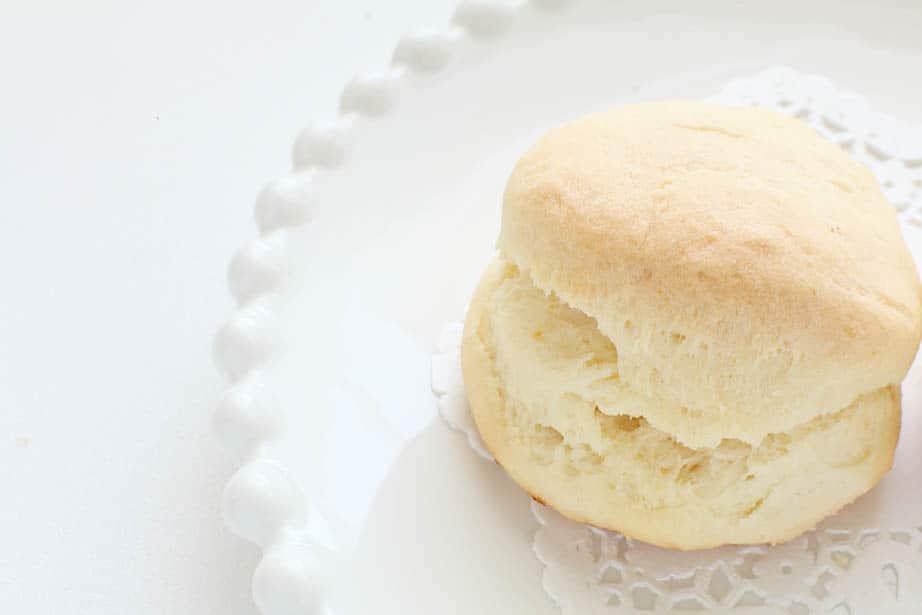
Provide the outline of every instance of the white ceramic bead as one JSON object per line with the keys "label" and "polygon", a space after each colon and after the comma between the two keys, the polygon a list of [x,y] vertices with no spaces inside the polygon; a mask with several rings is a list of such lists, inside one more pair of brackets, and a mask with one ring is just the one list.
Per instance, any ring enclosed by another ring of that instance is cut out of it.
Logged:
{"label": "white ceramic bead", "polygon": [[255,218],[260,231],[264,234],[283,228],[297,226],[306,222],[314,204],[313,189],[310,177],[305,175],[289,175],[269,182],[262,190],[257,198],[255,209]]}
{"label": "white ceramic bead", "polygon": [[341,118],[334,122],[312,124],[304,128],[296,140],[292,155],[293,159],[293,165],[296,170],[302,170],[314,167],[330,169],[337,167],[343,163],[347,157],[351,144],[351,126],[349,122]]}
{"label": "white ceramic bead", "polygon": [[459,4],[452,18],[453,24],[464,29],[472,35],[481,38],[492,38],[500,35],[508,30],[514,20],[515,14],[515,9],[506,3],[496,1],[476,0],[469,0]]}
{"label": "white ceramic bead", "polygon": [[271,439],[282,430],[284,423],[277,400],[258,375],[249,375],[226,391],[217,404],[213,418],[213,426],[221,442],[241,458],[251,454],[263,444]]}
{"label": "white ceramic bead", "polygon": [[391,73],[374,73],[356,76],[345,87],[340,98],[340,112],[345,113],[357,113],[372,117],[382,116],[393,107],[396,101],[397,78]]}
{"label": "white ceramic bead", "polygon": [[393,63],[421,72],[434,72],[444,67],[450,59],[451,53],[452,39],[446,34],[431,30],[422,30],[402,36],[395,49],[393,56]]}
{"label": "white ceramic bead", "polygon": [[253,592],[254,600],[263,615],[324,615],[329,614],[323,604],[330,587],[335,570],[328,552],[323,549],[309,545],[295,543],[282,545],[267,552],[255,571],[253,583]]}
{"label": "white ceramic bead", "polygon": [[269,460],[257,460],[246,464],[232,477],[225,489],[222,501],[222,513],[230,529],[239,536],[264,547],[268,546],[285,526],[296,527],[303,525],[306,513],[303,494],[297,484],[283,468]]}
{"label": "white ceramic bead", "polygon": [[213,355],[216,364],[232,381],[236,381],[256,366],[266,361],[274,350],[275,338],[271,315],[265,305],[255,305],[241,309],[219,329],[215,336],[213,346]]}
{"label": "white ceramic bead", "polygon": [[260,296],[276,291],[282,287],[288,272],[288,264],[286,238],[282,232],[276,232],[265,237],[252,240],[237,252],[231,262],[228,273],[228,284],[232,295],[242,306]]}

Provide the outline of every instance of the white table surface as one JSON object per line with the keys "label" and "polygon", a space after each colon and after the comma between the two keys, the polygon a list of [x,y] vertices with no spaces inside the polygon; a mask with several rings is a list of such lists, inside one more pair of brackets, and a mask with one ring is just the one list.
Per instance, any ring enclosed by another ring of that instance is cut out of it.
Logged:
{"label": "white table surface", "polygon": [[164,0],[149,3],[96,0],[65,2],[0,1],[0,436],[0,612],[22,614],[253,614],[249,580],[258,557],[256,548],[227,533],[219,513],[220,493],[236,464],[210,433],[210,412],[222,386],[209,358],[212,333],[233,308],[225,286],[226,266],[234,250],[255,234],[251,204],[263,182],[287,170],[292,139],[309,119],[333,117],[340,86],[356,71],[385,66],[398,35],[415,26],[447,23],[453,0],[369,1],[269,0],[258,4]]}
{"label": "white table surface", "polygon": [[[385,67],[397,35],[416,26],[445,25],[456,0],[269,0],[260,3],[86,0],[80,2],[0,1],[0,431],[0,614],[253,614],[249,580],[257,559],[256,549],[226,532],[219,514],[219,495],[237,463],[218,446],[210,431],[211,409],[223,385],[209,359],[212,333],[233,308],[225,287],[226,266],[233,251],[253,235],[252,202],[263,182],[287,170],[292,139],[309,119],[332,118],[341,86],[356,71]],[[904,33],[922,25],[919,0],[893,1],[903,9],[898,24]],[[886,16],[868,27],[886,44]],[[919,102],[905,99],[884,110],[896,112]]]}

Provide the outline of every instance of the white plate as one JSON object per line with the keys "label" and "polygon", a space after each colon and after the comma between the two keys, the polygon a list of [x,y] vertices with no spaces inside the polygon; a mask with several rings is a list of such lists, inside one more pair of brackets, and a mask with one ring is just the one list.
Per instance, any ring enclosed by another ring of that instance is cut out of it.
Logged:
{"label": "white plate", "polygon": [[[354,79],[341,94],[341,117],[306,129],[296,144],[293,174],[268,184],[255,207],[261,236],[242,249],[231,264],[230,285],[242,308],[216,335],[214,355],[232,382],[216,413],[216,430],[243,462],[225,491],[224,514],[232,530],[265,548],[254,578],[254,599],[266,615],[331,609],[334,613],[539,613],[629,612],[649,605],[661,612],[692,605],[683,596],[702,594],[705,607],[727,610],[739,601],[769,604],[792,586],[777,574],[753,589],[756,598],[745,598],[737,569],[747,553],[698,554],[678,556],[669,572],[650,570],[667,560],[639,544],[626,556],[616,547],[620,538],[563,521],[548,511],[533,512],[529,499],[440,419],[430,385],[430,363],[441,328],[460,319],[475,281],[491,256],[505,177],[528,143],[551,125],[627,101],[667,98],[704,98],[726,89],[736,102],[750,97],[825,119],[829,135],[856,143],[855,154],[879,151],[895,161],[868,158],[891,182],[890,197],[905,204],[906,233],[915,234],[922,200],[920,109],[922,41],[899,17],[899,5],[854,7],[836,14],[825,2],[777,7],[772,18],[757,24],[753,8],[727,7],[703,17],[638,17],[630,7],[608,2],[544,2],[512,9],[493,1],[462,4],[450,28],[406,36],[394,50],[394,69]],[[760,569],[797,563],[796,571],[834,571],[832,581],[864,584],[893,613],[922,597],[922,516],[880,502],[918,503],[920,421],[907,420],[895,470],[851,517],[881,522],[876,534],[849,533],[821,556],[792,544],[764,556]],[[825,82],[782,71],[743,81],[778,63],[831,78]],[[906,417],[922,412],[917,390],[906,387]],[[808,606],[845,609],[822,595]],[[451,379],[451,362],[443,361],[442,377]],[[680,577],[698,572],[689,589]],[[888,547],[865,549],[877,537]],[[868,111],[885,110],[901,120]],[[918,370],[910,378],[921,389]]]}

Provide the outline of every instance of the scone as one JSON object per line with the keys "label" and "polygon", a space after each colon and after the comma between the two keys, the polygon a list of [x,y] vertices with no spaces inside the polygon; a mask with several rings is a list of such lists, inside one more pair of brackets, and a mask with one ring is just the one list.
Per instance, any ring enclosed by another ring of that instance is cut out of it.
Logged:
{"label": "scone", "polygon": [[505,189],[499,251],[475,291],[465,323],[462,354],[465,385],[473,415],[484,442],[511,477],[533,497],[571,518],[662,546],[691,550],[731,543],[774,543],[790,539],[869,490],[891,466],[900,426],[900,384],[915,355],[922,333],[922,286],[893,211],[869,171],[799,121],[768,110],[732,108],[689,102],[632,105],[590,116],[547,133],[517,164]]}

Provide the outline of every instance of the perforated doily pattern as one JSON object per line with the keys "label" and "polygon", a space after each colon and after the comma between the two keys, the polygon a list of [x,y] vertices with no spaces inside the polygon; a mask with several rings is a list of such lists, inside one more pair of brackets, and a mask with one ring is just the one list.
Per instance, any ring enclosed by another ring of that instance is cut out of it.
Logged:
{"label": "perforated doily pattern", "polygon": [[789,68],[777,67],[765,71],[751,78],[732,81],[718,94],[707,100],[723,104],[770,107],[802,119],[826,138],[838,144],[873,171],[888,199],[897,210],[902,222],[922,227],[922,126],[909,126],[888,115],[874,111],[863,97],[855,93],[838,90],[830,80],[819,76],[805,75]]}
{"label": "perforated doily pattern", "polygon": [[[708,551],[672,552],[628,539],[619,534],[574,523],[535,503],[532,509],[542,525],[535,537],[535,552],[546,565],[545,588],[561,606],[564,615],[588,615],[623,612],[622,608],[660,613],[719,612],[763,612],[800,614],[833,613],[839,615],[916,613],[922,603],[922,528],[852,531],[818,528],[788,543],[770,547],[725,547]],[[848,591],[859,586],[861,591]]]}
{"label": "perforated doily pattern", "polygon": [[[603,615],[628,612],[675,613],[714,612],[861,615],[865,614],[912,615],[922,611],[922,525],[897,528],[835,529],[832,521],[788,543],[775,546],[729,546],[711,550],[686,552],[666,550],[627,538],[620,534],[573,522],[535,502],[531,506],[539,525],[534,544],[535,553],[545,565],[543,580],[546,591],[559,604],[564,615]],[[904,225],[922,226],[922,130],[871,110],[861,96],[838,91],[829,80],[775,67],[749,79],[733,81],[709,101],[726,104],[768,106],[801,118],[872,169]],[[442,415],[450,425],[466,433],[469,442],[482,456],[487,454],[472,422],[464,395],[459,357],[460,324],[448,325],[440,339],[433,365],[433,385]],[[922,511],[915,521],[922,524]]]}

